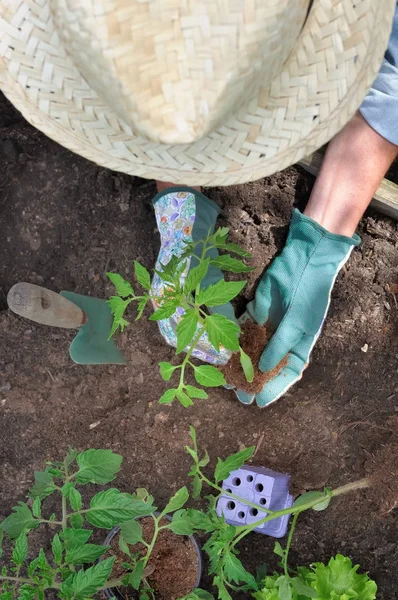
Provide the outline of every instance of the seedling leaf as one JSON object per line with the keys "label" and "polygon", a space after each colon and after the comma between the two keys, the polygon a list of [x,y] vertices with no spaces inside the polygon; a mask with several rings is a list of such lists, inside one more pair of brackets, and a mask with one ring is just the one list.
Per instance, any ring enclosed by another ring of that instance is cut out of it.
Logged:
{"label": "seedling leaf", "polygon": [[246,379],[249,383],[253,382],[254,378],[254,370],[252,362],[250,357],[244,352],[242,348],[240,348],[240,362],[245,375]]}
{"label": "seedling leaf", "polygon": [[140,559],[136,564],[133,571],[130,576],[129,581],[130,585],[135,589],[137,590],[139,589],[143,573],[145,564],[143,559]]}
{"label": "seedling leaf", "polygon": [[212,259],[210,264],[223,270],[228,271],[234,273],[246,273],[250,272],[255,269],[244,264],[241,260],[234,258],[227,254],[225,255],[221,255],[216,258]]}
{"label": "seedling leaf", "polygon": [[216,387],[224,385],[226,382],[223,374],[219,370],[214,367],[210,365],[202,365],[198,367],[194,366],[194,376],[196,381],[201,385],[208,387]]}
{"label": "seedling leaf", "polygon": [[196,386],[186,385],[185,387],[185,391],[190,398],[207,399],[208,395],[206,391],[195,387]]}
{"label": "seedling leaf", "polygon": [[188,488],[184,486],[176,492],[172,498],[169,501],[166,506],[162,511],[161,516],[174,512],[182,508],[188,500],[189,496]]}
{"label": "seedling leaf", "polygon": [[82,497],[79,491],[72,487],[70,490],[69,495],[69,500],[71,507],[74,511],[79,511],[82,507]]}
{"label": "seedling leaf", "polygon": [[190,270],[186,279],[184,287],[184,293],[188,294],[195,290],[205,277],[207,273],[209,266],[210,262],[210,258],[207,258],[202,261],[195,267]]}
{"label": "seedling leaf", "polygon": [[81,565],[82,564],[91,563],[97,560],[109,547],[109,546],[90,544],[85,544],[83,545],[74,547],[68,550],[66,554],[65,560],[67,564]]}
{"label": "seedling leaf", "polygon": [[120,455],[115,453],[110,450],[94,449],[90,449],[77,455],[77,462],[79,466],[79,470],[75,476],[76,481],[81,484],[93,483],[98,484],[105,484],[114,480],[121,467],[122,459]]}
{"label": "seedling leaf", "polygon": [[176,394],[178,390],[177,388],[171,388],[167,390],[166,390],[159,400],[159,404],[168,404],[172,403],[176,396]]}
{"label": "seedling leaf", "polygon": [[138,262],[134,260],[134,265],[135,273],[137,280],[142,287],[147,290],[149,290],[151,286],[150,275],[146,268]]}
{"label": "seedling leaf", "polygon": [[205,289],[200,291],[196,298],[197,305],[205,305],[209,307],[218,306],[230,301],[237,296],[246,284],[246,281],[237,281],[225,282],[224,280],[220,280],[215,284],[210,286]]}
{"label": "seedling leaf", "polygon": [[51,545],[53,554],[54,560],[57,565],[61,565],[62,561],[63,546],[58,534],[56,534],[53,538]]}
{"label": "seedling leaf", "polygon": [[178,300],[174,299],[175,300],[166,300],[149,318],[149,320],[156,321],[166,319],[172,316],[175,312],[178,306]]}
{"label": "seedling leaf", "polygon": [[151,502],[145,502],[126,493],[122,493],[115,488],[111,488],[95,495],[91,500],[90,505],[90,509],[85,513],[87,521],[93,525],[107,529],[136,517],[149,515],[155,510]]}
{"label": "seedling leaf", "polygon": [[12,539],[16,539],[23,533],[35,528],[39,525],[39,521],[35,519],[25,502],[20,502],[17,506],[13,507],[13,512],[1,523],[1,527],[8,535]]}
{"label": "seedling leaf", "polygon": [[191,399],[185,392],[181,390],[177,390],[176,395],[177,398],[184,407],[186,408],[193,405],[193,403]]}
{"label": "seedling leaf", "polygon": [[93,595],[105,584],[109,577],[113,567],[115,557],[110,557],[87,569],[82,569],[74,574],[70,583],[65,582],[61,586],[61,592],[63,592],[63,587],[70,587],[74,595],[79,599],[86,598]]}
{"label": "seedling leaf", "polygon": [[224,461],[219,458],[216,467],[214,477],[217,483],[227,478],[231,472],[242,467],[252,456],[256,447],[252,446],[240,451],[230,456]]}
{"label": "seedling leaf", "polygon": [[28,552],[28,548],[27,537],[25,533],[21,533],[16,540],[12,555],[13,561],[17,566],[22,566],[27,556]]}
{"label": "seedling leaf", "polygon": [[167,362],[160,362],[158,364],[160,368],[160,373],[163,380],[168,381],[170,380],[174,371],[174,370],[178,368],[177,366],[174,366]]}
{"label": "seedling leaf", "polygon": [[121,524],[121,531],[123,539],[129,544],[135,544],[142,541],[142,529],[140,524],[137,520],[133,519]]}
{"label": "seedling leaf", "polygon": [[184,350],[192,341],[195,334],[198,322],[198,316],[194,309],[188,309],[182,317],[178,324],[176,329],[177,337],[177,345],[176,352],[177,354]]}
{"label": "seedling leaf", "polygon": [[209,340],[213,347],[218,351],[220,351],[220,345],[229,350],[234,351],[239,350],[239,337],[240,330],[239,326],[232,321],[226,318],[224,315],[214,314],[213,315],[207,316],[205,321],[205,325]]}
{"label": "seedling leaf", "polygon": [[120,297],[125,298],[134,295],[134,291],[130,283],[124,279],[121,275],[117,273],[107,272],[106,274],[115,287],[117,293]]}

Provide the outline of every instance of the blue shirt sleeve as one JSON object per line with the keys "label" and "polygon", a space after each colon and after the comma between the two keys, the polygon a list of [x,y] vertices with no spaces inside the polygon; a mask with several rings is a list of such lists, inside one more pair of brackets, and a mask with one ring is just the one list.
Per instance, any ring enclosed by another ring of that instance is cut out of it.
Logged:
{"label": "blue shirt sleeve", "polygon": [[372,128],[376,130],[380,135],[394,144],[398,146],[398,0],[394,17],[393,26],[388,48],[379,73],[377,78],[373,84],[371,89],[360,107],[360,111],[362,115]]}

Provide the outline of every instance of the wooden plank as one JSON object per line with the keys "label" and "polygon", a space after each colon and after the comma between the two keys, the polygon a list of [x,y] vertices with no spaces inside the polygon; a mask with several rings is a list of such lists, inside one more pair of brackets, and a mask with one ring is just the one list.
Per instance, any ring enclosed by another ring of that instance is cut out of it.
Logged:
{"label": "wooden plank", "polygon": [[[398,185],[386,179],[383,179],[371,203],[371,207],[388,216],[398,220]],[[315,176],[318,174],[323,158],[322,153],[318,151],[306,158],[296,163],[305,169],[305,170]]]}

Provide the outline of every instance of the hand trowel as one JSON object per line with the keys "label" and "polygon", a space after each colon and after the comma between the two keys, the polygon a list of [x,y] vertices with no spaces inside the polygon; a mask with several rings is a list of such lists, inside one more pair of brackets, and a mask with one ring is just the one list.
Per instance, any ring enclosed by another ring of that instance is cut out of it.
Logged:
{"label": "hand trowel", "polygon": [[69,352],[73,361],[79,364],[126,364],[126,359],[113,341],[108,339],[111,329],[113,319],[111,311],[105,301],[101,299],[64,291],[59,294],[34,284],[22,282],[14,285],[7,294],[8,307],[17,314],[41,324],[65,328],[79,328],[78,332],[70,346]]}

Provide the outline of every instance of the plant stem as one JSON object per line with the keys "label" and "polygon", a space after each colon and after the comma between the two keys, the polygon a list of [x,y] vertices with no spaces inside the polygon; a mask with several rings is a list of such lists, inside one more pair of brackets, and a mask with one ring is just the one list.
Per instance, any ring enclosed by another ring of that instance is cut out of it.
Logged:
{"label": "plant stem", "polygon": [[62,521],[53,521],[44,519],[40,519],[39,522],[42,523],[52,524],[61,526],[62,525]]}
{"label": "plant stem", "polygon": [[0,580],[13,581],[13,582],[22,583],[31,583],[31,584],[35,583],[32,579],[20,577],[18,576],[10,576],[0,575]]}
{"label": "plant stem", "polygon": [[184,379],[185,369],[188,363],[194,349],[199,340],[202,336],[204,332],[204,328],[199,328],[194,337],[181,365],[181,369],[179,387],[178,389],[182,389],[184,385]]}
{"label": "plant stem", "polygon": [[220,494],[225,495],[245,504],[246,505],[255,508],[260,511],[264,512],[270,515],[275,514],[275,511],[263,507],[252,502],[242,498],[226,490],[215,484],[209,479],[199,470],[199,474],[204,482],[211,487],[219,492]]}
{"label": "plant stem", "polygon": [[151,515],[151,516],[154,522],[154,531],[152,539],[147,549],[147,552],[144,559],[144,570],[147,565],[152,552],[156,542],[160,530],[159,525],[159,519],[152,514]]}
{"label": "plant stem", "polygon": [[237,527],[237,531],[241,531],[229,546],[233,547],[254,529],[259,526],[265,523],[285,515],[299,513],[309,509],[323,502],[327,499],[359,489],[362,489],[370,486],[370,482],[369,479],[362,479],[339,487],[314,500],[298,506],[280,510],[281,511],[275,511],[273,515],[270,515],[248,526]]}
{"label": "plant stem", "polygon": [[[61,493],[62,499],[62,520],[60,524],[61,524],[62,530],[65,530],[67,527],[67,499],[65,495]],[[64,466],[65,480],[65,484],[69,482],[68,469],[68,467],[65,460]]]}
{"label": "plant stem", "polygon": [[288,556],[293,536],[295,529],[300,513],[296,513],[293,518],[292,524],[289,533],[284,555],[282,562],[284,570],[285,575],[289,578],[288,565]]}

